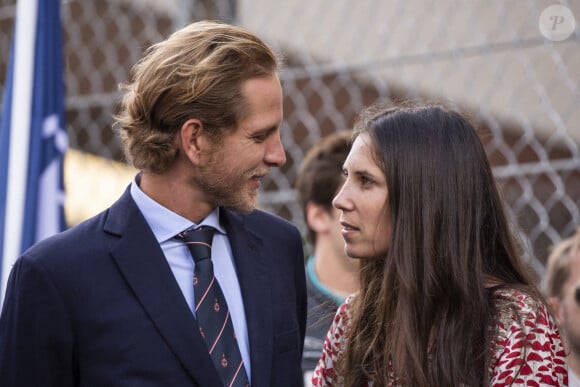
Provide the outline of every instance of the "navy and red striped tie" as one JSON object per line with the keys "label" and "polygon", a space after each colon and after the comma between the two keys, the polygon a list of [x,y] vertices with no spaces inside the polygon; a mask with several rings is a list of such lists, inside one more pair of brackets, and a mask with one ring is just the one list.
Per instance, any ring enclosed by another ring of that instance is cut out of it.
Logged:
{"label": "navy and red striped tie", "polygon": [[216,369],[224,385],[228,387],[232,386],[243,387],[249,386],[248,380],[235,335],[231,319],[225,298],[218,282],[214,275],[211,257],[211,247],[214,231],[212,227],[203,226],[196,229],[186,231],[177,235],[177,239],[182,239],[187,245],[195,262],[194,283],[195,308],[200,332],[205,341]]}

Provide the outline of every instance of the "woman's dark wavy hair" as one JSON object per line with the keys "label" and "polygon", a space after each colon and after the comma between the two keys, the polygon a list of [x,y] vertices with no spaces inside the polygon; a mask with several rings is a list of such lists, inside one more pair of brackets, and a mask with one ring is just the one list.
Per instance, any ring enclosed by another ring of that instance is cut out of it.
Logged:
{"label": "woman's dark wavy hair", "polygon": [[521,260],[518,245],[512,235],[486,154],[474,127],[461,115],[440,106],[429,105],[369,109],[362,114],[355,128],[355,136],[368,132],[374,147],[377,164],[382,167],[386,177],[392,230],[387,255],[383,259],[363,260],[361,264],[361,290],[353,305],[353,323],[345,355],[346,386],[359,386],[364,381],[372,380],[377,385],[387,384],[389,370],[387,363],[392,362],[391,369],[406,386],[475,386],[488,384],[489,349],[494,332],[489,332],[489,325],[499,317],[494,304],[494,290],[503,287],[518,288],[541,298],[528,269]]}

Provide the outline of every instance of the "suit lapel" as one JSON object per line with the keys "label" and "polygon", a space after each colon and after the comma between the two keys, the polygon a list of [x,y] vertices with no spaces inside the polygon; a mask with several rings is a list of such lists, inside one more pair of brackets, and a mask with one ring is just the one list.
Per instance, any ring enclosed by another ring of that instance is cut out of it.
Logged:
{"label": "suit lapel", "polygon": [[196,321],[187,305],[164,255],[148,225],[127,191],[112,207],[104,226],[105,231],[119,235],[120,240],[111,253],[124,277],[139,301],[177,358],[195,381],[202,386],[218,386],[220,382],[210,358],[207,354],[207,348],[198,330]]}
{"label": "suit lapel", "polygon": [[259,386],[268,386],[270,381],[273,345],[272,340],[273,335],[271,297],[270,289],[267,285],[270,280],[270,275],[267,258],[261,254],[262,239],[245,226],[242,215],[221,209],[223,223],[226,229],[232,250],[244,303],[250,347],[252,385]]}

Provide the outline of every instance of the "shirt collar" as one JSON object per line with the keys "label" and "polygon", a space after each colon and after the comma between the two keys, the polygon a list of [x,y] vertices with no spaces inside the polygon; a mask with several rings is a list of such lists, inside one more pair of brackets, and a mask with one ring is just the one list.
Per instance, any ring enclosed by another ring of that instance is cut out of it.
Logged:
{"label": "shirt collar", "polygon": [[226,234],[225,228],[219,222],[219,214],[220,208],[216,207],[211,213],[198,224],[196,224],[156,202],[142,191],[138,184],[139,178],[139,174],[137,174],[131,184],[130,193],[133,199],[144,216],[159,244],[165,242],[181,232],[191,228],[196,228],[201,225],[214,227],[221,234]]}
{"label": "shirt collar", "polygon": [[307,263],[306,272],[311,282],[318,291],[325,296],[335,302],[338,307],[345,301],[345,297],[343,297],[335,293],[322,284],[316,274],[315,267],[315,256],[310,256]]}

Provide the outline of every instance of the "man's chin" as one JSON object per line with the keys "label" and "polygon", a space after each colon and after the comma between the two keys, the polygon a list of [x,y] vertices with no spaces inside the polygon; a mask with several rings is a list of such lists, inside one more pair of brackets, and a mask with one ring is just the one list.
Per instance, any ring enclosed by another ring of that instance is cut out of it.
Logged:
{"label": "man's chin", "polygon": [[241,200],[236,203],[232,203],[229,205],[224,205],[223,207],[230,210],[238,212],[244,214],[248,214],[255,210],[257,206],[257,195],[249,197],[248,196],[245,200]]}

